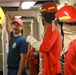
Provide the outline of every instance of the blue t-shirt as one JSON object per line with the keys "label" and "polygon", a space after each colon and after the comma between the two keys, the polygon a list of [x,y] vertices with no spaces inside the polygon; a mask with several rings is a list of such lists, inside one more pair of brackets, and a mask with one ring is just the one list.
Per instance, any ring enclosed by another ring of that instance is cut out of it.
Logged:
{"label": "blue t-shirt", "polygon": [[9,51],[7,61],[8,67],[19,67],[20,58],[20,54],[23,53],[27,53],[28,49],[27,42],[26,43],[26,39],[23,35],[17,36],[19,37],[14,37],[13,32],[11,32],[10,37],[11,35],[11,40],[9,44]]}

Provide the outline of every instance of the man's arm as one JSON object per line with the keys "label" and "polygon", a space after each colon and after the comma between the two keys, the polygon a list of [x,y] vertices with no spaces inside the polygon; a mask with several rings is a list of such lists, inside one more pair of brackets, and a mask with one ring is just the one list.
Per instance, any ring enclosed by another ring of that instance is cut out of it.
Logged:
{"label": "man's arm", "polygon": [[23,70],[24,70],[26,58],[27,58],[27,53],[21,53],[20,56],[21,57],[19,67],[17,75],[22,75]]}
{"label": "man's arm", "polygon": [[6,22],[6,28],[9,35],[12,30],[10,18],[8,14],[6,13],[5,12]]}

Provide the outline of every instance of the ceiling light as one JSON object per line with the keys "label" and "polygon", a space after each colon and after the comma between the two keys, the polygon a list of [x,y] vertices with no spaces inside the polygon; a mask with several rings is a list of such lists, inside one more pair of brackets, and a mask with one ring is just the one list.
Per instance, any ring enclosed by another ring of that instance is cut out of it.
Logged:
{"label": "ceiling light", "polygon": [[36,3],[33,1],[28,1],[30,2],[26,1],[28,2],[23,2],[21,6],[22,9],[29,9]]}
{"label": "ceiling light", "polygon": [[21,16],[15,16],[15,18],[21,18]]}

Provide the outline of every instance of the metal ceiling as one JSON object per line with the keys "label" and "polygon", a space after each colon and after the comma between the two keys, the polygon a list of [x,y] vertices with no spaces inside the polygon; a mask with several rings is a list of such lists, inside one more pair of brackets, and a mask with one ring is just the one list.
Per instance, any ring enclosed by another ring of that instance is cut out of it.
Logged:
{"label": "metal ceiling", "polygon": [[41,5],[42,4],[46,2],[52,1],[56,3],[57,5],[59,2],[59,0],[15,0],[17,1],[11,0],[0,0],[0,5],[3,9],[5,11],[22,11],[21,7],[21,3],[24,1],[35,1],[36,2],[34,6],[30,9],[28,10],[38,10]]}

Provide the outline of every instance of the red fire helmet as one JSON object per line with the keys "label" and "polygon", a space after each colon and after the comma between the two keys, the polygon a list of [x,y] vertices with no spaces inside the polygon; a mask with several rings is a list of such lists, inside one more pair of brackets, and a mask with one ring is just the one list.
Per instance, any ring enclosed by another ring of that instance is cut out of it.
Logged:
{"label": "red fire helmet", "polygon": [[73,6],[69,5],[68,5],[66,6],[65,6],[58,10],[58,12],[57,12],[55,17],[56,19],[54,20],[59,19],[60,22],[76,22],[76,10]]}
{"label": "red fire helmet", "polygon": [[51,12],[49,13],[56,12],[57,12],[57,7],[55,3],[53,2],[47,2],[43,4],[42,4],[40,8],[40,13],[47,12]]}

